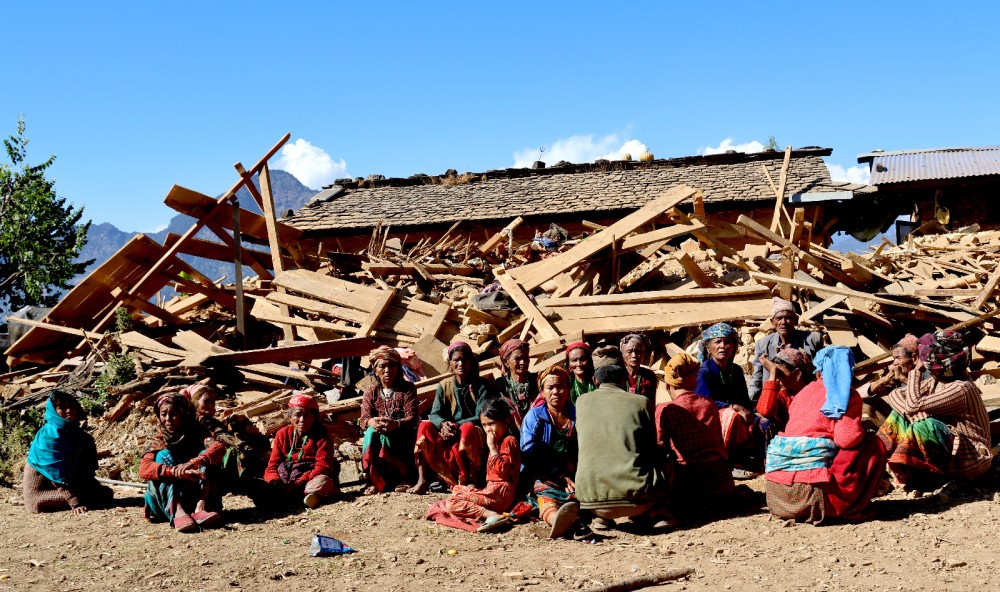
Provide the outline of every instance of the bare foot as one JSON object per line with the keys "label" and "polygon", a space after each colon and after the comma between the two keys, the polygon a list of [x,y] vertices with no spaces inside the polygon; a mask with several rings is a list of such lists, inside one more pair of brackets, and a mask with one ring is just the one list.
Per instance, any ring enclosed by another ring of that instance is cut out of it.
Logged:
{"label": "bare foot", "polygon": [[410,493],[420,495],[426,494],[428,490],[430,483],[423,479],[420,479],[415,485],[407,489],[407,493]]}

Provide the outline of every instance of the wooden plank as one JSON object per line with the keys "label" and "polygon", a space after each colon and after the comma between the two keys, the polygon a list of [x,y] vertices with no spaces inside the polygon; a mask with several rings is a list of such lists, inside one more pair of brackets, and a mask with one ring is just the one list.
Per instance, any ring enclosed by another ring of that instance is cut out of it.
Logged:
{"label": "wooden plank", "polygon": [[[775,191],[776,199],[775,208],[772,217],[770,227],[770,232],[777,232],[780,227],[780,222],[781,212],[784,206],[783,203],[788,171],[789,167],[792,148],[789,144],[786,148],[782,165],[780,172],[778,185]],[[769,173],[767,178],[771,179]]]}
{"label": "wooden plank", "polygon": [[715,284],[711,280],[691,257],[686,253],[678,255],[675,254],[675,258],[682,266],[690,278],[701,288],[714,288]]}
{"label": "wooden plank", "polygon": [[991,335],[987,335],[975,345],[977,351],[986,352],[994,354],[1000,354],[1000,337]]}
{"label": "wooden plank", "polygon": [[758,300],[742,301],[708,302],[700,308],[678,312],[665,312],[654,314],[560,320],[552,321],[556,329],[565,334],[583,330],[589,335],[660,330],[673,330],[678,328],[710,324],[722,321],[747,320],[762,320],[770,317],[772,300],[763,298]]}
{"label": "wooden plank", "polygon": [[798,318],[801,323],[815,319],[827,310],[845,301],[847,297],[843,295],[836,294],[825,299],[817,305],[811,307]]}
{"label": "wooden plank", "polygon": [[190,353],[186,350],[170,347],[144,335],[135,331],[132,331],[119,334],[119,339],[122,344],[131,348],[163,354],[180,358],[184,358]]}
{"label": "wooden plank", "polygon": [[770,295],[770,291],[766,287],[759,285],[745,285],[741,286],[714,288],[707,288],[687,291],[667,290],[653,291],[608,295],[597,295],[573,297],[549,298],[544,301],[544,307],[549,308],[601,304],[620,304],[681,301],[686,300],[706,300],[717,299],[722,300],[741,297]]}
{"label": "wooden plank", "polygon": [[847,288],[819,285],[809,282],[756,272],[750,272],[750,276],[756,280],[777,283],[786,283],[797,287],[810,289],[815,291],[841,295],[870,301],[886,305],[939,314],[942,312],[921,305],[915,305],[904,302],[897,301],[853,290]]}
{"label": "wooden plank", "polygon": [[273,347],[229,353],[214,354],[207,357],[200,362],[205,366],[234,365],[252,365],[268,363],[284,363],[295,361],[329,358],[339,358],[361,356],[367,355],[376,345],[371,339],[365,337],[296,344],[282,347]]}
{"label": "wooden plank", "polygon": [[391,304],[397,294],[397,288],[392,288],[384,293],[379,301],[374,303],[372,310],[362,323],[356,334],[359,337],[367,337],[375,328],[379,321]]}
{"label": "wooden plank", "polygon": [[175,325],[183,325],[187,323],[184,319],[165,310],[145,300],[133,297],[127,292],[120,288],[116,288],[111,291],[112,297],[123,302],[127,306],[133,308],[164,321],[164,322]]}
{"label": "wooden plank", "polygon": [[856,336],[858,345],[863,353],[870,358],[883,355],[883,354],[887,353],[887,350],[861,333]]}
{"label": "wooden plank", "polygon": [[853,277],[833,268],[817,257],[795,245],[789,241],[762,226],[752,219],[741,214],[736,223],[752,233],[779,246],[789,248],[796,254],[818,269],[851,287],[861,287]]}
{"label": "wooden plank", "polygon": [[37,328],[80,336],[90,339],[100,340],[104,338],[105,334],[101,333],[97,333],[71,327],[67,327],[47,322],[10,316],[5,319],[10,323],[20,324],[32,327]]}
{"label": "wooden plank", "polygon": [[300,327],[307,327],[332,331],[344,335],[355,335],[357,328],[349,325],[319,320],[305,319],[293,316],[288,316],[281,314],[279,306],[261,298],[255,298],[250,315],[259,320],[276,324],[280,326],[285,324]]}
{"label": "wooden plank", "polygon": [[309,298],[287,293],[274,291],[266,296],[267,300],[279,305],[285,305],[307,311],[322,314],[340,320],[361,324],[367,316],[365,312],[355,309],[336,305]]}
{"label": "wooden plank", "polygon": [[410,275],[419,274],[420,269],[429,274],[443,274],[461,276],[471,276],[476,270],[469,265],[430,264],[402,263],[362,261],[361,265],[362,269],[381,276],[394,275]]}
{"label": "wooden plank", "polygon": [[972,307],[977,310],[981,309],[992,296],[997,287],[998,283],[1000,283],[1000,264],[997,265],[989,276],[980,296],[973,302]]}
{"label": "wooden plank", "polygon": [[[179,248],[179,253],[187,254],[207,259],[226,262],[232,262],[232,249],[224,243],[196,238],[190,238]],[[244,247],[244,253],[247,257],[251,258],[268,270],[272,270],[271,253],[259,250]],[[164,240],[164,247],[172,246],[181,236],[170,232]],[[293,266],[294,262],[291,258],[282,256],[281,259],[284,267]]]}
{"label": "wooden plank", "polygon": [[536,307],[519,284],[501,269],[496,269],[495,277],[524,315],[531,319],[532,325],[543,339],[554,339],[560,336],[552,325]]}
{"label": "wooden plank", "polygon": [[677,237],[705,229],[705,225],[698,220],[693,220],[685,224],[675,224],[649,232],[641,234],[634,234],[623,239],[619,253],[630,252],[661,241],[668,241]]}
{"label": "wooden plank", "polygon": [[827,328],[827,332],[833,345],[851,347],[856,347],[858,343],[853,330],[846,317],[839,315],[831,315],[823,319],[823,324]]}
{"label": "wooden plank", "polygon": [[[260,187],[260,194],[253,190],[253,183],[248,181],[248,185],[254,197],[258,199],[262,210],[268,237],[268,244],[271,255],[272,267],[275,275],[284,271],[284,264],[281,257],[280,244],[280,238],[278,233],[269,170],[266,162],[258,175],[258,180]],[[283,335],[286,340],[294,340],[296,336],[295,326],[282,325]],[[280,313],[291,316],[287,306],[279,304]],[[237,163],[237,170],[242,176],[247,174],[241,163]],[[283,291],[282,287],[276,290]]]}
{"label": "wooden plank", "polygon": [[586,260],[610,245],[613,238],[628,235],[657,217],[667,210],[679,204],[694,195],[697,190],[681,185],[664,192],[635,212],[618,221],[603,231],[588,237],[569,250],[536,263],[509,270],[510,278],[516,281],[527,292],[533,290],[552,277]]}
{"label": "wooden plank", "polygon": [[484,255],[491,252],[494,249],[508,236],[512,236],[513,232],[518,226],[524,222],[523,217],[519,216],[511,222],[485,242],[480,245],[479,250],[480,255]]}
{"label": "wooden plank", "polygon": [[523,328],[527,320],[527,317],[523,316],[522,317],[500,332],[497,336],[497,341],[502,344],[504,342],[512,338],[516,335],[519,335]]}

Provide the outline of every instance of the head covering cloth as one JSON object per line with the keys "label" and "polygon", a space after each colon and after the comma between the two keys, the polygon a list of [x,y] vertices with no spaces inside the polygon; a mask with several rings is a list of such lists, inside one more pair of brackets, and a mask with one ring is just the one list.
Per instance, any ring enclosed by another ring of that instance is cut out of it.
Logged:
{"label": "head covering cloth", "polygon": [[568,357],[570,352],[576,349],[583,349],[590,355],[594,354],[592,348],[586,343],[582,341],[574,342],[567,345],[565,351]]}
{"label": "head covering cloth", "polygon": [[570,377],[568,371],[560,365],[556,364],[541,371],[538,376],[538,386],[540,391],[547,379],[554,376],[562,379],[565,384],[569,386]]}
{"label": "head covering cloth", "polygon": [[920,344],[918,339],[915,335],[908,333],[891,348],[894,349],[900,348],[907,351],[911,357],[919,356],[919,348]]}
{"label": "head covering cloth", "polygon": [[288,402],[288,406],[290,409],[295,408],[303,408],[318,411],[319,407],[318,403],[314,397],[308,394],[302,393],[296,391]]}
{"label": "head covering cloth", "polygon": [[676,388],[681,386],[686,378],[697,373],[700,368],[699,362],[686,353],[678,353],[669,360],[666,366],[664,379],[665,383]]}
{"label": "head covering cloth", "polygon": [[214,393],[214,389],[207,385],[201,384],[195,384],[186,387],[178,392],[192,402],[196,401],[203,392],[209,391]]}
{"label": "head covering cloth", "polygon": [[946,377],[953,377],[965,370],[968,365],[968,351],[965,346],[963,334],[955,331],[941,330],[936,332],[926,334],[919,339],[919,358],[931,372]]}
{"label": "head covering cloth", "polygon": [[699,348],[699,355],[698,362],[704,362],[709,357],[707,349],[708,344],[712,339],[721,338],[727,338],[731,337],[736,341],[736,331],[734,327],[727,323],[723,322],[719,322],[704,330],[701,335],[701,342]]}
{"label": "head covering cloth", "polygon": [[398,366],[402,364],[402,359],[399,353],[393,348],[383,345],[373,350],[369,354],[369,365],[373,368],[379,360],[387,360],[395,362]]}
{"label": "head covering cloth", "polygon": [[27,463],[39,473],[54,483],[65,484],[75,476],[81,443],[84,433],[78,422],[65,419],[59,416],[51,398],[45,404],[45,421],[33,438],[27,458]]}
{"label": "head covering cloth", "polygon": [[521,350],[527,355],[529,351],[529,344],[515,337],[504,342],[499,349],[499,356],[501,360],[501,371],[502,375],[506,376],[510,374],[510,370],[506,363],[509,357],[516,351]]}
{"label": "head covering cloth", "polygon": [[646,339],[643,335],[636,333],[630,333],[621,338],[619,345],[619,350],[624,350],[625,346],[633,341],[638,341],[645,351],[647,344]]}
{"label": "head covering cloth", "polygon": [[450,364],[454,352],[461,351],[472,361],[472,372],[468,379],[471,380],[476,380],[479,376],[479,362],[474,353],[470,345],[466,342],[457,340],[451,343],[447,349],[447,360]]}
{"label": "head covering cloth", "polygon": [[[157,398],[155,405],[156,417],[159,429],[159,441],[153,443],[154,447],[159,446],[159,449],[166,449],[173,450],[182,447],[186,449],[202,446],[202,442],[198,438],[200,426],[196,421],[194,408],[189,398],[181,392],[163,394]],[[180,425],[172,431],[168,429],[161,418],[161,414],[165,408],[171,408],[177,411],[180,416]]]}
{"label": "head covering cloth", "polygon": [[779,313],[788,312],[794,315],[797,315],[793,303],[776,296],[772,298],[772,311],[771,318],[776,317]]}
{"label": "head covering cloth", "polygon": [[618,365],[624,367],[623,357],[620,349],[612,345],[608,345],[597,348],[592,354],[593,364],[595,370],[602,367],[612,365]]}
{"label": "head covering cloth", "polygon": [[804,379],[808,381],[813,373],[814,368],[813,361],[810,355],[804,351],[793,347],[787,347],[780,350],[771,361],[782,364],[801,371]]}

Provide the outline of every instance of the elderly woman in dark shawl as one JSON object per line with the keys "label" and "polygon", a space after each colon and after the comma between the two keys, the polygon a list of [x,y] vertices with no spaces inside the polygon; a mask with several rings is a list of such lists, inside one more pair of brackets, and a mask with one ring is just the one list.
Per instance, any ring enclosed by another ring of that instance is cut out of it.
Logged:
{"label": "elderly woman in dark shawl", "polygon": [[221,496],[209,468],[220,466],[226,449],[197,421],[192,403],[180,393],[160,395],[154,407],[159,431],[140,460],[139,477],[148,482],[145,495],[145,517],[152,522],[167,521],[179,532],[192,532],[215,525],[221,520]]}
{"label": "elderly woman in dark shawl", "polygon": [[99,484],[94,477],[98,466],[94,439],[82,429],[79,422],[85,415],[78,401],[72,395],[54,389],[45,405],[45,422],[34,436],[24,470],[23,489],[25,508],[32,513],[68,510],[74,515],[78,515],[96,507],[107,504],[112,498],[112,490]]}
{"label": "elderly woman in dark shawl", "polygon": [[363,392],[359,423],[364,433],[362,460],[362,468],[367,472],[371,485],[365,493],[383,492],[393,488],[400,492],[409,489],[414,468],[412,452],[416,438],[416,430],[419,419],[418,404],[415,386],[405,379],[401,370],[402,358],[393,348],[382,346],[370,352],[369,361],[378,381]]}
{"label": "elderly woman in dark shawl", "polygon": [[438,384],[433,404],[428,419],[419,423],[414,453],[418,476],[417,483],[407,491],[418,494],[426,494],[435,473],[450,489],[456,485],[467,485],[476,483],[480,479],[485,463],[485,435],[479,426],[480,406],[490,398],[488,388],[480,378],[478,362],[470,346],[464,342],[456,341],[450,345],[447,351],[448,364],[453,376]]}
{"label": "elderly woman in dark shawl", "polygon": [[535,375],[528,371],[530,361],[528,344],[519,339],[511,339],[504,342],[500,347],[499,354],[501,365],[501,378],[496,384],[497,394],[511,405],[512,417],[516,426],[520,428],[524,416],[536,400],[538,395],[537,379]]}
{"label": "elderly woman in dark shawl", "polygon": [[[928,490],[949,479],[971,480],[983,475],[989,469],[992,459],[989,420],[980,389],[966,376],[969,354],[961,333],[946,330],[924,335],[919,341],[919,365],[909,371],[905,385],[892,391],[883,398],[893,409],[878,433],[887,448],[889,470],[903,487],[915,491]],[[921,379],[922,367],[930,371],[930,378]]]}
{"label": "elderly woman in dark shawl", "polygon": [[594,380],[594,365],[592,348],[586,343],[581,341],[568,344],[566,348],[567,367],[570,375],[570,402],[575,405],[581,395],[595,390],[597,386]]}
{"label": "elderly woman in dark shawl", "polygon": [[657,381],[656,375],[650,370],[641,366],[646,357],[648,348],[646,338],[639,334],[633,333],[624,336],[621,340],[619,346],[628,378],[626,391],[644,396],[655,404],[656,399]]}

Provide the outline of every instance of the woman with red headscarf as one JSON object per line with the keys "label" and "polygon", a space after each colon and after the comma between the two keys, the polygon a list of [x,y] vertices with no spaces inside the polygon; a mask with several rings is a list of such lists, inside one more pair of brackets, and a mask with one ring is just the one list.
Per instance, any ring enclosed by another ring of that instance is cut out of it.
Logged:
{"label": "woman with red headscarf", "polygon": [[499,349],[499,355],[501,363],[501,379],[496,383],[497,395],[506,401],[511,406],[512,416],[515,425],[520,428],[524,416],[535,402],[538,396],[537,380],[535,375],[528,371],[530,361],[528,344],[519,339],[511,339],[504,342]]}
{"label": "woman with red headscarf", "polygon": [[159,431],[140,460],[139,477],[147,481],[144,516],[152,522],[167,521],[179,532],[193,532],[217,524],[221,518],[221,495],[207,468],[220,466],[226,449],[197,421],[192,403],[179,392],[160,396],[154,405]]}
{"label": "woman with red headscarf", "polygon": [[409,489],[409,493],[426,494],[435,473],[450,488],[459,485],[475,484],[480,478],[484,464],[485,437],[479,425],[480,405],[490,398],[488,388],[480,378],[478,362],[470,346],[464,342],[456,341],[450,345],[447,351],[448,364],[453,376],[438,384],[429,419],[421,422],[418,427],[414,455],[418,474],[417,483]]}
{"label": "woman with red headscarf", "polygon": [[[307,508],[314,508],[339,493],[339,464],[334,456],[333,445],[326,429],[321,422],[318,404],[313,396],[303,393],[295,393],[290,399],[288,405],[289,424],[279,429],[275,436],[268,465],[263,477],[267,490],[261,501],[271,501],[282,505],[299,498]],[[256,505],[262,505],[255,499]]]}
{"label": "woman with red headscarf", "polygon": [[[989,420],[980,389],[967,378],[969,353],[961,333],[946,330],[924,335],[919,341],[919,364],[908,372],[905,385],[892,391],[883,398],[893,409],[878,433],[888,452],[888,469],[905,489],[917,491],[931,490],[948,479],[972,480],[986,473],[992,462]],[[921,379],[922,367],[930,371],[930,379]]]}
{"label": "woman with red headscarf", "polygon": [[570,377],[570,401],[574,406],[581,395],[595,390],[597,386],[594,381],[594,365],[592,348],[586,343],[581,341],[568,344],[566,348],[567,367]]}
{"label": "woman with red headscarf", "polygon": [[401,356],[392,348],[383,345],[370,353],[369,360],[378,382],[368,387],[363,394],[359,424],[364,433],[362,457],[362,466],[372,484],[365,493],[382,492],[394,487],[399,491],[409,489],[410,479],[414,470],[412,452],[416,437],[416,429],[419,421],[418,404],[415,387],[403,377]]}

